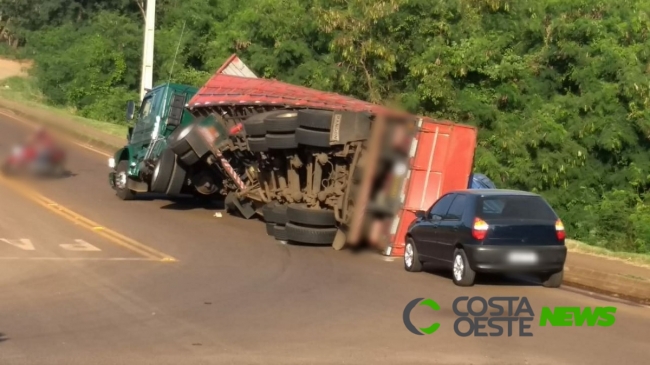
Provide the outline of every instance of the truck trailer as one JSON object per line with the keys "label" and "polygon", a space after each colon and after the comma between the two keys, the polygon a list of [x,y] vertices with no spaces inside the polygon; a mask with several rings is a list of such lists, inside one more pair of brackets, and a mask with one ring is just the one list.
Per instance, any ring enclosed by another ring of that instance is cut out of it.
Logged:
{"label": "truck trailer", "polygon": [[[143,100],[134,126],[130,128],[126,145],[109,160],[111,185],[120,199],[130,200],[145,192],[169,195],[189,194],[208,199],[223,198],[228,211],[247,219],[263,216],[268,234],[279,240],[314,245],[332,245],[335,249],[364,245],[376,247],[387,255],[403,255],[405,230],[415,217],[415,211],[426,209],[447,191],[466,188],[471,174],[477,134],[474,127],[419,116],[341,95],[257,77],[236,55],[232,55],[200,89],[191,86],[166,83],[148,91]],[[134,119],[134,103],[127,104],[127,119]]]}

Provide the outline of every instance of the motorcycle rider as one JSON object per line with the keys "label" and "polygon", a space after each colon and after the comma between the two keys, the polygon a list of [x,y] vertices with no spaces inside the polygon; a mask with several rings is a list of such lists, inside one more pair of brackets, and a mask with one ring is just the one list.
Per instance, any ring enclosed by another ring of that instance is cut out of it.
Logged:
{"label": "motorcycle rider", "polygon": [[26,147],[31,148],[36,153],[35,160],[37,169],[41,171],[47,170],[54,155],[57,151],[58,147],[52,137],[45,128],[41,127],[27,140]]}

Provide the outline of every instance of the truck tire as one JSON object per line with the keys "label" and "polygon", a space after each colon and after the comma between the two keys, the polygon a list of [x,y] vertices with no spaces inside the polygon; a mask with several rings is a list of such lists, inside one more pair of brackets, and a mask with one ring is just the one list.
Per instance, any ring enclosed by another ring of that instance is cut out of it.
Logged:
{"label": "truck tire", "polygon": [[[267,132],[267,126],[272,123],[269,121],[273,120],[292,119],[296,119],[296,112],[288,110],[276,110],[274,111],[256,114],[248,118],[243,121],[244,130],[247,136],[258,137],[264,136]],[[289,130],[290,133],[293,130]]]}
{"label": "truck tire", "polygon": [[269,236],[275,236],[275,223],[267,222],[266,225],[266,231]]}
{"label": "truck tire", "polygon": [[176,160],[174,166],[169,184],[165,193],[168,195],[177,195],[181,193],[186,182],[187,175],[187,171],[183,165]]}
{"label": "truck tire", "polygon": [[156,164],[151,180],[150,187],[150,191],[157,193],[164,194],[171,180],[171,176],[174,168],[175,157],[174,153],[169,149],[163,151],[159,159]]}
{"label": "truck tire", "polygon": [[277,224],[275,224],[274,227],[274,236],[276,240],[283,241],[288,241],[288,237],[287,230],[286,226]]}
{"label": "truck tire", "polygon": [[290,241],[307,244],[318,245],[331,245],[335,238],[338,230],[337,228],[315,228],[299,226],[292,223],[287,223],[286,226],[288,240]]}
{"label": "truck tire", "polygon": [[264,124],[266,129],[266,133],[292,133],[296,131],[297,125],[297,113],[294,111],[287,111],[284,113],[278,114],[266,117],[264,120]]}
{"label": "truck tire", "polygon": [[266,222],[271,222],[282,225],[286,224],[288,222],[287,215],[287,206],[280,204],[276,204],[271,207],[272,208],[264,213]]}
{"label": "truck tire", "polygon": [[179,194],[184,184],[187,173],[184,167],[177,161],[177,157],[171,149],[165,149],[161,155],[156,165],[151,182],[150,189],[153,192],[170,195]]}
{"label": "truck tire", "polygon": [[296,131],[296,135],[295,133],[297,143],[308,146],[319,147],[330,147],[330,131],[321,131],[305,129],[300,126]]}
{"label": "truck tire", "polygon": [[292,204],[287,207],[287,217],[289,222],[298,224],[299,225],[318,226],[327,227],[334,227],[337,222],[333,210],[325,209],[317,209],[307,208],[306,206],[298,204]]}
{"label": "truck tire", "polygon": [[277,203],[275,202],[271,202],[266,204],[261,208],[261,212],[263,216],[263,218],[266,223],[275,223],[275,221],[273,221],[273,216],[274,218],[272,211],[274,207],[275,207]]}
{"label": "truck tire", "polygon": [[265,137],[248,137],[248,142],[249,150],[252,152],[264,152],[268,151],[268,147],[267,142]]}
{"label": "truck tire", "polygon": [[298,111],[297,116],[297,123],[299,127],[303,127],[309,129],[316,129],[326,131],[331,131],[331,122],[333,114],[331,111],[313,110],[308,109]]}
{"label": "truck tire", "polygon": [[[126,185],[127,178],[125,182],[125,186],[121,188],[117,186],[115,188],[116,192],[116,196],[120,199],[126,201],[130,200],[134,200],[136,196],[136,192],[129,189]],[[127,160],[121,160],[116,167],[116,176],[120,174],[127,176],[128,169],[129,163]]]}
{"label": "truck tire", "polygon": [[209,145],[203,138],[198,130],[200,120],[198,120],[189,125],[180,128],[177,133],[175,130],[168,139],[168,146],[180,159],[186,166],[191,166],[197,162],[211,150]]}
{"label": "truck tire", "polygon": [[248,118],[243,121],[244,130],[247,136],[252,137],[260,137],[266,135],[266,128],[264,123],[264,119],[267,113],[259,113],[261,114],[256,114]]}
{"label": "truck tire", "polygon": [[298,147],[297,139],[295,134],[291,133],[292,134],[266,134],[266,142],[269,149],[292,149]]}

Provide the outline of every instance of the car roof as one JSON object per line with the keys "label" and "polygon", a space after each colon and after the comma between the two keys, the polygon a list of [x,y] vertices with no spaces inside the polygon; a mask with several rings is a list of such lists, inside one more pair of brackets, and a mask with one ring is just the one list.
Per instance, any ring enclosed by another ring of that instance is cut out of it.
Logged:
{"label": "car roof", "polygon": [[470,195],[481,196],[504,196],[508,195],[510,196],[514,195],[521,196],[538,196],[540,195],[530,192],[518,190],[502,189],[465,189],[463,190],[457,190],[449,192],[451,193],[458,193]]}

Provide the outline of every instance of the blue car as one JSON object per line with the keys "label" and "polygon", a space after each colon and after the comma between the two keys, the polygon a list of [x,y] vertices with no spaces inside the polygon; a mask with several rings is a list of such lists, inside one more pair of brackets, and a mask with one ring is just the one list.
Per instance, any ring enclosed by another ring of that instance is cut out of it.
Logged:
{"label": "blue car", "polygon": [[470,177],[468,185],[468,189],[498,189],[495,185],[486,175],[478,173],[472,173]]}

